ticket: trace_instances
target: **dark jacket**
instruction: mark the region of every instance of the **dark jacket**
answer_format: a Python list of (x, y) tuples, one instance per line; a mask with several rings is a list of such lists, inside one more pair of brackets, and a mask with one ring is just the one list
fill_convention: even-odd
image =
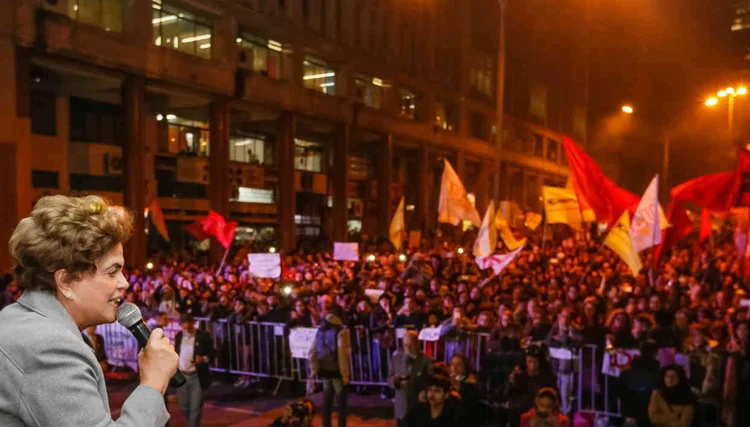
[[(395, 389), (394, 412), (396, 419), (403, 419), (412, 407), (414, 407), (418, 402), (419, 387), (420, 383), (426, 380), (432, 372), (432, 359), (420, 352), (415, 359), (411, 359), (405, 351), (399, 350), (394, 353), (389, 366), (388, 384)], [(401, 381), (398, 388), (395, 387), (394, 380), (396, 374), (403, 377), (408, 376), (409, 380)]]
[(428, 403), (419, 403), (411, 409), (404, 419), (404, 424), (408, 427), (454, 427), (464, 425), (459, 409), (447, 400), (446, 401), (441, 412), (437, 419), (432, 419), (430, 407)]
[[(194, 351), (194, 356), (206, 356), (209, 358), (209, 362), (196, 364), (196, 371), (202, 388), (207, 388), (210, 384), (211, 380), (210, 365), (210, 361), (213, 357), (214, 351), (211, 335), (207, 332), (199, 330), (196, 330), (195, 346)], [(175, 349), (178, 355), (180, 354), (183, 332), (181, 331), (175, 336)]]

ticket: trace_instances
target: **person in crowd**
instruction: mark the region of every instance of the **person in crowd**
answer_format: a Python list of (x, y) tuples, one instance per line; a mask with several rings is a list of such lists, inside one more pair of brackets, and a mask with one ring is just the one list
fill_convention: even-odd
[(269, 427), (312, 427), (315, 410), (314, 404), (308, 399), (300, 399), (286, 405), (283, 409), (282, 415), (275, 420)]
[(544, 388), (539, 390), (534, 401), (534, 408), (523, 414), (520, 421), (520, 427), (569, 427), (570, 425), (568, 418), (560, 412), (560, 405), (558, 396), (555, 390), (551, 388)]
[(431, 377), (427, 385), (426, 392), (426, 401), (418, 403), (407, 414), (402, 424), (407, 427), (452, 427), (463, 425), (463, 420), (462, 415), (457, 407), (449, 400), (450, 392), (450, 380), (445, 376), (436, 374)]
[(389, 385), (395, 390), (394, 415), (398, 422), (398, 426), (403, 427), (406, 414), (418, 403), (418, 385), (432, 374), (432, 359), (421, 352), (417, 333), (409, 330), (402, 339), (403, 349), (396, 351), (391, 360), (388, 379)]
[(109, 371), (104, 340), (102, 336), (96, 333), (96, 326), (88, 327), (83, 334), (86, 343), (94, 350), (95, 356), (103, 371), (105, 374)]
[(651, 423), (654, 427), (689, 427), (693, 425), (695, 413), (696, 398), (689, 386), (684, 369), (678, 365), (669, 365), (662, 369), (661, 383), (657, 389), (652, 392), (648, 408), (648, 416)]
[(633, 358), (628, 369), (621, 373), (617, 385), (621, 387), (619, 394), (622, 404), (622, 413), (624, 417), (634, 419), (638, 426), (646, 426), (650, 425), (648, 414), (648, 406), (653, 391), (660, 381), (660, 365), (657, 359), (657, 342), (653, 340), (648, 340), (641, 343), (639, 355)]
[(373, 308), (370, 314), (370, 331), (373, 337), (373, 341), (372, 345), (373, 349), (373, 371), (376, 379), (383, 379), (387, 378), (387, 363), (390, 351), (395, 344), (395, 333), (393, 329), (393, 313), (391, 307), (391, 300), (388, 295), (384, 294), (379, 297), (377, 306)]
[(518, 426), (520, 422), (520, 418), (522, 414), (533, 408), (535, 399), (539, 390), (545, 388), (550, 388), (557, 389), (557, 380), (549, 366), (540, 347), (529, 347), (526, 351), (524, 368), (516, 367), (509, 377), (508, 382), (508, 387), (506, 393), (506, 406), (511, 423), (514, 427)]
[(450, 365), (450, 377), (452, 391), (456, 393), (460, 399), (458, 403), (461, 412), (465, 417), (465, 426), (480, 426), (485, 420), (486, 416), (484, 408), (482, 404), (475, 375), (471, 371), (469, 361), (466, 356), (460, 353), (456, 353), (451, 360)]
[(332, 306), (326, 306), (322, 309), (325, 313), (324, 321), (317, 333), (309, 352), (309, 381), (322, 380), (324, 391), (324, 401), (322, 411), (323, 427), (332, 427), (332, 417), (334, 397), (338, 407), (338, 427), (346, 427), (347, 419), (347, 386), (350, 380), (350, 367), (349, 363), (351, 350), (351, 343), (349, 330), (343, 327), (343, 322), (337, 315), (332, 312)]
[(194, 317), (189, 312), (180, 317), (181, 331), (175, 336), (175, 349), (179, 356), (179, 366), (188, 381), (176, 390), (178, 401), (187, 422), (187, 427), (200, 427), (203, 407), (204, 391), (210, 384), (210, 363), (214, 349), (212, 339), (209, 333), (196, 329)]

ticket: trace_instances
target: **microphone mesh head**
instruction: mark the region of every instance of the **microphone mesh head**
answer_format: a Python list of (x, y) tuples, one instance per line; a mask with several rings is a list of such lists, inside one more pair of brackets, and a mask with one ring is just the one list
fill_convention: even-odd
[(117, 314), (117, 319), (120, 324), (126, 328), (129, 328), (134, 325), (138, 322), (142, 320), (142, 314), (139, 308), (135, 304), (127, 302), (124, 302), (119, 306)]

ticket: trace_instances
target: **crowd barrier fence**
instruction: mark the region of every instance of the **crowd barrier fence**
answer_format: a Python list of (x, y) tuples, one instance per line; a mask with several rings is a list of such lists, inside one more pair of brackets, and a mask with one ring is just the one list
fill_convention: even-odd
[[(297, 328), (293, 331), (285, 324), (261, 322), (235, 324), (223, 319), (196, 318), (196, 327), (211, 334), (215, 350), (211, 370), (240, 376), (277, 379), (277, 389), (282, 381), (306, 381), (308, 377), (307, 351), (314, 342), (316, 328)], [(628, 366), (634, 350), (604, 350), (591, 344), (576, 349), (550, 349), (550, 357), (558, 382), (563, 410), (567, 413), (578, 412), (595, 418), (620, 418), (623, 414), (620, 398), (619, 370)], [(446, 337), (436, 336), (420, 341), (424, 353), (436, 360), (448, 363), (455, 353), (462, 353), (467, 356), (471, 368), (481, 376), (497, 374), (494, 384), (504, 384), (514, 367), (523, 363), (523, 353), (517, 352), (498, 354), (489, 352), (490, 334), (466, 331)], [(406, 331), (402, 328), (390, 331), (394, 338), (384, 339), (384, 334), (373, 334), (369, 329), (358, 326), (351, 328), (350, 384), (365, 386), (387, 386), (391, 356), (401, 345), (401, 339)], [(137, 371), (138, 344), (129, 331), (117, 323), (98, 326), (97, 331), (104, 339), (105, 350), (110, 364), (120, 366), (126, 365)], [(169, 325), (164, 327), (165, 335), (173, 341), (180, 328), (178, 319), (170, 319)], [(484, 386), (494, 382), (490, 379)]]

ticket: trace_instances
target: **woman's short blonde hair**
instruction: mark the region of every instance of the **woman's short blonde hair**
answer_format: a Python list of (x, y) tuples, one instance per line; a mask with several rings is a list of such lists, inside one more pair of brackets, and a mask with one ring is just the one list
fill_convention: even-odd
[(28, 217), (19, 222), (9, 242), (10, 253), (14, 261), (17, 284), (24, 290), (36, 289), (54, 292), (56, 288), (54, 273), (59, 270), (66, 270), (65, 281), (79, 280), (84, 273), (95, 273), (97, 260), (117, 245), (126, 242), (132, 233), (133, 225), (133, 215), (124, 208), (112, 205), (109, 201), (97, 196), (71, 197), (58, 195), (41, 198), (36, 204)]

